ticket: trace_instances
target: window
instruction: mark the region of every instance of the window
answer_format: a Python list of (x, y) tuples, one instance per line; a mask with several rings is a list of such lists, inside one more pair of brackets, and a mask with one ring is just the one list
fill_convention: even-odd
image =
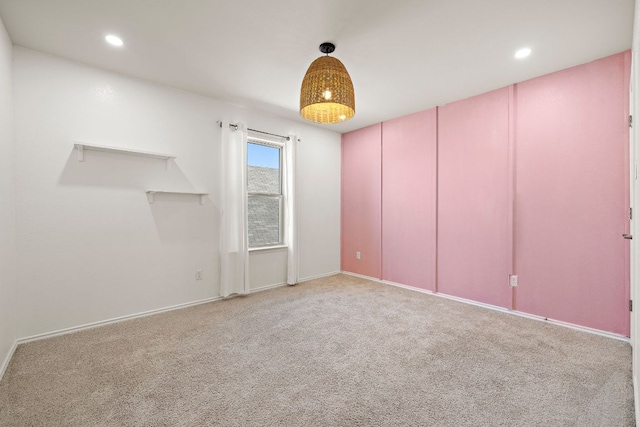
[(270, 144), (250, 140), (247, 146), (247, 186), (248, 208), (248, 234), (249, 248), (265, 247), (283, 244), (282, 219), (283, 205), (282, 182), (282, 147), (276, 143)]

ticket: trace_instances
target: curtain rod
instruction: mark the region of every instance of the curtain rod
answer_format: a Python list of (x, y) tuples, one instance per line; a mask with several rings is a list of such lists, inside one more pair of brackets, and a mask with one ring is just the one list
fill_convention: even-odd
[[(262, 131), (254, 129), (249, 128), (246, 130), (250, 131), (281, 138), (288, 140), (290, 139), (290, 137), (276, 134)], [(238, 129), (238, 125), (236, 124), (229, 124), (229, 128), (233, 128), (236, 130)], [(219, 126), (222, 127), (222, 121), (218, 121)]]

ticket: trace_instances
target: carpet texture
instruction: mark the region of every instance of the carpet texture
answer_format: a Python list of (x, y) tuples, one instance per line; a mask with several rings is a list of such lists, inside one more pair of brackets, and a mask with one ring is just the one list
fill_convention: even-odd
[(631, 348), (627, 343), (339, 274), (319, 280), (105, 326), (19, 346), (0, 385), (0, 426), (512, 426), (634, 426), (633, 392), (631, 376)]

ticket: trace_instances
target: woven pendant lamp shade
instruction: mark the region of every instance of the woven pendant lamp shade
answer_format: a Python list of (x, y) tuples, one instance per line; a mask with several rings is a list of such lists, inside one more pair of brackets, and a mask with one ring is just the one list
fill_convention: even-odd
[(355, 101), (353, 85), (349, 74), (341, 61), (333, 57), (327, 56), (321, 56), (311, 63), (303, 80), (300, 95), (300, 113), (303, 118), (318, 123), (329, 124), (343, 122), (353, 117), (355, 113)]

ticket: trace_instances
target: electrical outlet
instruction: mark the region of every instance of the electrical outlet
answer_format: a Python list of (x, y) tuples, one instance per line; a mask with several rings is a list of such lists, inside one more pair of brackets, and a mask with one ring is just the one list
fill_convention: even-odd
[(195, 273), (195, 279), (197, 280), (201, 280), (203, 279), (202, 270), (196, 270)]
[(361, 254), (358, 250), (358, 252), (356, 252), (356, 259), (359, 260), (361, 259)]
[(516, 275), (509, 275), (509, 285), (512, 287), (517, 287), (518, 285), (518, 276)]

